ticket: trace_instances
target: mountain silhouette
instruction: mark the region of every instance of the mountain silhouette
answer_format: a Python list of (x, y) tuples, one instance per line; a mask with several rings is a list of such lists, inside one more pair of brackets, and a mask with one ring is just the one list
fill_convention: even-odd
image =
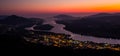
[(43, 22), (43, 20), (41, 19), (37, 20), (39, 19), (29, 18), (27, 18), (15, 15), (9, 15), (11, 16), (7, 16), (6, 18), (0, 20), (0, 24), (8, 25), (14, 27), (21, 29), (25, 28), (26, 27), (30, 27), (34, 25), (35, 24), (41, 25)]
[(116, 14), (118, 15), (114, 14), (104, 13), (100, 13), (98, 14), (92, 15), (87, 17), (83, 17), (82, 19), (73, 20), (63, 21), (56, 21), (57, 23), (64, 24), (66, 25), (65, 29), (71, 31), (71, 32), (80, 34), (85, 35), (95, 36), (99, 37), (112, 38), (116, 38), (120, 39), (120, 33), (119, 35), (120, 31), (120, 15)]
[(4, 24), (13, 25), (21, 24), (29, 22), (33, 22), (28, 19), (23, 17), (22, 17), (14, 15), (10, 15), (12, 16), (9, 16), (4, 19), (0, 20), (0, 24)]
[(54, 16), (54, 18), (58, 18), (58, 20), (74, 20), (78, 18), (76, 17), (71, 16), (69, 15), (62, 14)]
[(0, 20), (6, 18), (8, 16), (6, 15), (0, 15)]
[(110, 16), (115, 14), (109, 13), (97, 13), (99, 14), (90, 15), (91, 18), (91, 16), (95, 17), (106, 16)]

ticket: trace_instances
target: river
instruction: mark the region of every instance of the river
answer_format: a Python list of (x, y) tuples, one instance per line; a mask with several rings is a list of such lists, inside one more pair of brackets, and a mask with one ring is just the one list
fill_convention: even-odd
[[(54, 21), (58, 19), (57, 18), (47, 17), (48, 18), (44, 18), (44, 23), (42, 24), (48, 24), (53, 26), (55, 27), (51, 29), (50, 32), (58, 33), (62, 33), (71, 35), (70, 39), (71, 38), (75, 40), (84, 41), (91, 41), (97, 43), (102, 43), (115, 44), (120, 44), (120, 40), (119, 39), (115, 39), (101, 38), (92, 36), (88, 36), (76, 34), (73, 33), (64, 29), (65, 26), (66, 28), (66, 26), (62, 24), (58, 24)], [(34, 25), (31, 27), (25, 29), (28, 29), (31, 30), (29, 29), (34, 30), (33, 27), (37, 26), (35, 25)]]

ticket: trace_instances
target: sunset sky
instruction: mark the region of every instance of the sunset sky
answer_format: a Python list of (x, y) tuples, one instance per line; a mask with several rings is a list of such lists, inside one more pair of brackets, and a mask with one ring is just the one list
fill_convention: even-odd
[(32, 14), (47, 13), (78, 13), (82, 12), (80, 13), (87, 12), (120, 12), (120, 0), (0, 0), (0, 14), (9, 14), (13, 13), (18, 14)]

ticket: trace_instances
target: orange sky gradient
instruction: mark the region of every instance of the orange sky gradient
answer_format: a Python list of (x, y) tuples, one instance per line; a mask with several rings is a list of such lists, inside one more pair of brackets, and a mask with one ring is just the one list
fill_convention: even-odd
[(42, 13), (78, 13), (82, 12), (80, 13), (89, 12), (120, 12), (120, 0), (3, 0), (1, 1), (0, 2), (0, 12), (1, 12), (0, 14), (8, 14), (13, 13), (22, 14), (27, 13), (25, 14), (34, 13), (34, 14), (37, 13), (35, 14)]

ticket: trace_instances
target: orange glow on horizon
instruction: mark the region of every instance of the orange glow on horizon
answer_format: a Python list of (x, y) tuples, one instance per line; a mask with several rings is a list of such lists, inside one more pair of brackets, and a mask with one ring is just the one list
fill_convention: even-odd
[(24, 13), (22, 14), (27, 13), (29, 14), (30, 13), (73, 13), (88, 12), (120, 12), (120, 0), (18, 0), (20, 1), (15, 0), (11, 0), (5, 1), (4, 0), (0, 2), (0, 12), (5, 13), (19, 13), (17, 14), (21, 13), (19, 14)]
[[(99, 6), (89, 7), (82, 7), (81, 9), (81, 6), (72, 6), (74, 7), (70, 6), (70, 7), (63, 6), (52, 8), (48, 9), (50, 8), (40, 9), (42, 8), (28, 8), (27, 11), (25, 10), (27, 9), (19, 10), (20, 11), (24, 11), (28, 12), (41, 13), (50, 13), (54, 12), (59, 13), (61, 12), (66, 13), (70, 13), (83, 12), (120, 12), (120, 4), (115, 4), (113, 5), (106, 5), (102, 6), (104, 5)], [(29, 11), (29, 9), (30, 9), (30, 10)]]

